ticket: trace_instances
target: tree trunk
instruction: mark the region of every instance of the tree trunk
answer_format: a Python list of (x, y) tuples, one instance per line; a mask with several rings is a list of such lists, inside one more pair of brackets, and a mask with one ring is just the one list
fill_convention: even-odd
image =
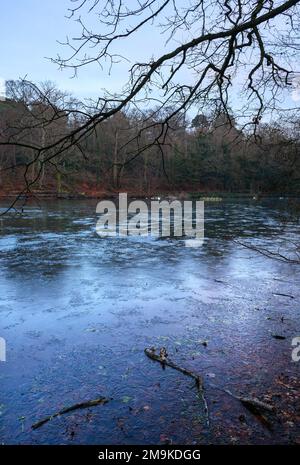
[(114, 157), (113, 164), (114, 162), (113, 169), (113, 185), (116, 189), (118, 186), (118, 145), (118, 139), (119, 135), (118, 128), (115, 132), (115, 138), (114, 153)]

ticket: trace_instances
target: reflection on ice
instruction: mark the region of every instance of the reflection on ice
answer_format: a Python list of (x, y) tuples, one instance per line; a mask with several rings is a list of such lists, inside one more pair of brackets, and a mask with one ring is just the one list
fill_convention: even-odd
[[(260, 245), (277, 247), (300, 234), (297, 222), (281, 222), (278, 203), (220, 202), (206, 207), (205, 240), (172, 237), (158, 238), (135, 236), (99, 238), (96, 233), (95, 202), (75, 202), (45, 203), (39, 210), (28, 207), (23, 217), (10, 216), (3, 218), (0, 230), (0, 299), (1, 335), (7, 342), (7, 362), (1, 369), (1, 413), (0, 436), (3, 443), (108, 443), (159, 443), (161, 434), (167, 434), (174, 443), (228, 443), (232, 434), (240, 442), (255, 443), (282, 440), (282, 427), (278, 437), (275, 429), (272, 436), (259, 424), (254, 423), (241, 427), (238, 418), (242, 414), (237, 405), (208, 387), (212, 428), (206, 431), (204, 413), (189, 380), (170, 370), (162, 370), (144, 356), (144, 347), (166, 347), (173, 359), (203, 376), (204, 381), (213, 376), (216, 383), (236, 391), (259, 394), (275, 382), (277, 391), (276, 376), (287, 371), (294, 377), (297, 364), (290, 365), (290, 342), (299, 328), (299, 269), (270, 260), (237, 244), (233, 239), (252, 241)], [(29, 425), (59, 408), (99, 395), (113, 397), (114, 401), (103, 409), (79, 413), (54, 420), (33, 433)], [(295, 299), (278, 299), (274, 293), (291, 294)], [(271, 333), (282, 334), (287, 338), (277, 342)], [(222, 428), (216, 429), (223, 414), (227, 416)], [(23, 432), (20, 427), (19, 416), (26, 418)], [(295, 434), (287, 426), (287, 434)]]

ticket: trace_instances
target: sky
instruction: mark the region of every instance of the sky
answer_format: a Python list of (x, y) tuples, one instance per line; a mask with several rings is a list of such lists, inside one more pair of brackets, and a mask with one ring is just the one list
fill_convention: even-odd
[[(37, 83), (48, 80), (55, 82), (60, 89), (69, 91), (80, 98), (98, 97), (102, 89), (106, 88), (113, 92), (119, 92), (127, 79), (128, 64), (120, 64), (115, 67), (113, 73), (109, 76), (96, 65), (85, 67), (80, 70), (78, 78), (72, 79), (72, 70), (59, 70), (57, 65), (46, 58), (55, 58), (59, 52), (64, 57), (67, 53), (67, 49), (56, 41), (64, 41), (67, 35), (71, 37), (79, 35), (81, 30), (79, 24), (67, 18), (68, 8), (73, 5), (71, 0), (16, 0), (9, 2), (2, 0), (1, 5), (0, 51), (1, 55), (0, 66), (0, 99), (1, 97), (1, 82), (11, 79), (26, 78)], [(156, 34), (150, 26), (143, 29), (143, 31), (125, 44), (118, 42), (118, 50), (133, 62), (137, 59), (143, 61), (154, 55), (157, 58), (164, 50), (164, 43), (157, 29)], [(286, 106), (295, 105), (295, 101), (290, 92), (285, 103)], [(93, 29), (100, 30), (95, 17), (91, 16)], [(186, 75), (182, 77), (188, 82), (190, 75)], [(168, 46), (174, 48), (174, 43)]]
[(66, 26), (67, 22), (64, 15), (68, 1), (64, 0), (41, 1), (35, 0), (16, 0), (12, 2), (2, 2), (1, 9), (1, 18), (0, 41), (1, 63), (0, 74), (3, 79), (16, 79), (27, 75), (28, 79), (39, 81), (41, 80), (52, 79), (65, 83), (67, 82), (67, 77), (55, 69), (55, 65), (52, 64), (44, 57), (53, 55), (57, 47), (56, 41), (60, 32), (66, 30)]
[[(55, 58), (58, 52), (62, 55), (67, 52), (65, 48), (56, 41), (63, 42), (68, 34), (71, 37), (80, 34), (80, 26), (72, 20), (66, 18), (67, 10), (72, 5), (71, 0), (15, 0), (11, 2), (1, 1), (0, 51), (1, 55), (0, 66), (0, 79), (5, 80), (23, 78), (36, 82), (40, 82), (48, 80), (53, 81), (63, 90), (68, 90), (80, 97), (90, 97), (99, 95), (99, 90), (106, 87), (113, 91), (119, 90), (124, 82), (124, 67), (119, 66), (111, 76), (107, 76), (107, 72), (101, 72), (100, 66), (90, 66), (85, 70), (80, 71), (78, 78), (72, 79), (72, 70), (59, 70), (56, 64), (50, 62), (49, 57)], [(133, 42), (126, 44), (126, 55), (132, 58), (136, 55), (152, 54), (153, 48), (157, 50), (161, 45), (159, 34), (153, 38), (153, 32), (145, 30), (143, 34), (143, 44)]]

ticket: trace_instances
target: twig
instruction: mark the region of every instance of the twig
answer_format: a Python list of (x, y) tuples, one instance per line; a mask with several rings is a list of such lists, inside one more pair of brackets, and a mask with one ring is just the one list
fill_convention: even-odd
[(279, 296), (288, 297), (292, 299), (294, 299), (294, 296), (290, 295), (291, 294), (277, 293), (273, 293), (273, 295)]
[(233, 393), (229, 390), (221, 387), (213, 383), (209, 383), (210, 386), (219, 390), (227, 394), (233, 398), (240, 401), (248, 410), (253, 411), (254, 409), (259, 410), (265, 410), (271, 413), (275, 413), (275, 407), (271, 405), (261, 401), (259, 399), (244, 397), (238, 396)]
[[(166, 365), (177, 370), (184, 374), (193, 378), (196, 382), (197, 387), (202, 398), (207, 416), (207, 423), (209, 427), (209, 423), (208, 408), (206, 400), (204, 396), (204, 391), (202, 378), (197, 374), (185, 368), (181, 367), (173, 362), (167, 358), (166, 359), (167, 355), (165, 349), (161, 349), (160, 353), (166, 354), (164, 357), (156, 354), (155, 348), (150, 349), (146, 348), (144, 353), (150, 358), (161, 363), (163, 367)], [(259, 414), (266, 424), (267, 422), (266, 418), (262, 415), (261, 411), (266, 411), (269, 413), (275, 413), (275, 407), (271, 405), (261, 401), (258, 399), (238, 396), (234, 394), (229, 390), (216, 385), (213, 383), (207, 383), (210, 387), (218, 389), (227, 394), (233, 398), (241, 402), (243, 405), (245, 407), (255, 415)]]
[(78, 409), (82, 409), (92, 407), (99, 405), (103, 405), (113, 399), (102, 397), (100, 397), (100, 398), (80, 403), (75, 404), (69, 407), (67, 407), (52, 415), (47, 417), (40, 421), (32, 425), (31, 429), (37, 429), (49, 421), (50, 421), (54, 418), (67, 413)]
[(168, 358), (164, 348), (159, 352), (165, 354), (166, 356), (162, 357), (163, 356), (155, 354), (155, 348), (148, 349), (147, 347), (144, 351), (147, 356), (153, 360), (157, 361), (161, 363), (163, 367), (167, 365), (168, 366), (194, 379), (196, 383), (196, 386), (203, 402), (206, 415), (207, 422), (207, 426), (209, 426), (209, 412), (207, 402), (204, 394), (204, 390), (202, 378), (197, 374), (185, 368), (181, 367), (170, 360)]

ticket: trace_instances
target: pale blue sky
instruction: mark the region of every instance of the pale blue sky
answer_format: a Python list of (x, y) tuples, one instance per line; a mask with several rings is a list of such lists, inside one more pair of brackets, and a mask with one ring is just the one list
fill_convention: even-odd
[(53, 79), (62, 82), (66, 82), (66, 78), (60, 73), (55, 70), (55, 66), (47, 61), (44, 56), (52, 56), (56, 48), (55, 40), (59, 38), (60, 32), (66, 29), (67, 21), (64, 17), (68, 0), (53, 0), (49, 1), (33, 0), (15, 0), (12, 2), (2, 2), (1, 9), (0, 47), (1, 53), (1, 76), (6, 79), (14, 79), (25, 76), (27, 73), (29, 79), (40, 81), (40, 80)]
[[(116, 66), (111, 76), (107, 76), (107, 69), (103, 73), (98, 66), (88, 66), (81, 70), (78, 78), (70, 79), (72, 75), (71, 70), (58, 70), (56, 65), (50, 62), (46, 57), (55, 57), (58, 52), (65, 56), (67, 52), (57, 41), (64, 41), (68, 34), (71, 38), (80, 34), (79, 24), (66, 18), (67, 10), (72, 4), (71, 0), (14, 0), (10, 2), (1, 1), (0, 51), (1, 55), (0, 78), (5, 80), (25, 77), (36, 82), (48, 80), (55, 81), (59, 88), (70, 91), (81, 98), (100, 96), (102, 88), (107, 88), (112, 92), (121, 90), (122, 86), (127, 80), (128, 64), (121, 64)], [(158, 29), (156, 34), (151, 26), (147, 26), (142, 32), (135, 35), (132, 40), (118, 42), (117, 47), (118, 52), (130, 58), (132, 62), (136, 60), (141, 61), (148, 59), (153, 55), (157, 58), (164, 49), (164, 43)], [(91, 15), (91, 24), (97, 32), (100, 26), (95, 17)], [(285, 106), (295, 105), (291, 98), (291, 91), (286, 96)], [(190, 74), (185, 74), (184, 79), (187, 83), (191, 77)], [(168, 46), (172, 48), (176, 45), (172, 43)]]
[[(11, 2), (2, 2), (1, 9), (0, 47), (1, 59), (0, 77), (5, 80), (25, 77), (36, 82), (48, 80), (56, 82), (59, 87), (68, 90), (81, 97), (89, 97), (99, 95), (102, 88), (107, 87), (112, 91), (118, 91), (127, 77), (126, 71), (128, 67), (123, 65), (116, 68), (112, 76), (108, 77), (106, 72), (102, 72), (98, 66), (90, 66), (80, 72), (78, 79), (69, 79), (72, 75), (71, 70), (58, 70), (57, 66), (49, 61), (46, 57), (55, 57), (58, 52), (64, 56), (67, 51), (64, 47), (57, 43), (57, 40), (64, 41), (67, 35), (71, 37), (80, 34), (80, 28), (77, 23), (66, 18), (67, 10), (72, 4), (69, 0), (15, 0)], [(142, 42), (138, 40), (126, 43), (126, 48), (123, 52), (132, 59), (136, 57), (145, 58), (145, 54), (151, 56), (153, 50), (157, 51), (161, 43), (159, 33), (155, 38), (151, 32), (144, 30)], [(99, 27), (94, 21), (94, 26)]]

